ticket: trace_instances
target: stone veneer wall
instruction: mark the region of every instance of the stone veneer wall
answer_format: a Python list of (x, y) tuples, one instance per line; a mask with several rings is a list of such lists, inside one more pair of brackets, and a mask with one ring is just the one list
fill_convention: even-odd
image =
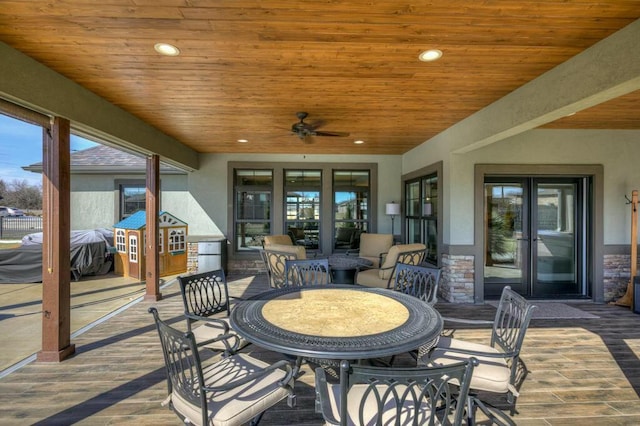
[(611, 254), (604, 256), (603, 276), (604, 298), (605, 303), (617, 300), (625, 294), (631, 274), (630, 255), (628, 254)]
[[(474, 303), (474, 256), (459, 256), (447, 254), (442, 255), (442, 274), (439, 297), (447, 301), (455, 303)], [(625, 294), (630, 277), (630, 255), (618, 254), (604, 255), (603, 279), (604, 297), (605, 303), (617, 300)], [(640, 267), (638, 274), (640, 276)]]
[(197, 254), (198, 250), (198, 242), (187, 242), (187, 273), (192, 274), (197, 272), (198, 262)]
[(442, 274), (440, 286), (440, 297), (445, 300), (454, 303), (474, 303), (474, 287), (475, 283), (474, 266), (474, 256), (470, 256), (443, 254), (442, 259)]

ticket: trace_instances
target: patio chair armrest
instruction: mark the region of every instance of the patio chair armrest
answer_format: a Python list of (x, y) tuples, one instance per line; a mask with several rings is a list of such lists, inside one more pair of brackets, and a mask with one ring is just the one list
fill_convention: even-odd
[(329, 405), (330, 405), (328, 384), (325, 371), (323, 368), (318, 368), (314, 371), (316, 376), (315, 383), (316, 396), (315, 403), (315, 412), (321, 414), (327, 424), (340, 424), (340, 420), (335, 418)]
[[(215, 342), (221, 341), (225, 348), (225, 356), (233, 355), (239, 350), (240, 340), (239, 336), (235, 334), (229, 333), (221, 334), (213, 338), (204, 341), (198, 342), (197, 346), (200, 347), (208, 345)], [(232, 341), (232, 343), (229, 342)]]
[(503, 352), (499, 353), (479, 351), (470, 350), (458, 348), (438, 348), (436, 345), (436, 349), (440, 349), (449, 352), (453, 352), (468, 355), (473, 355), (480, 356), (488, 358), (499, 358), (510, 359), (518, 355), (519, 353), (518, 351), (510, 352)]
[(379, 265), (382, 265), (384, 263), (384, 259), (388, 253), (389, 252), (383, 252), (379, 254)]
[(225, 391), (230, 390), (247, 383), (255, 380), (277, 369), (284, 369), (285, 376), (277, 382), (281, 387), (287, 386), (293, 377), (293, 372), (290, 363), (283, 360), (270, 365), (263, 369), (251, 373), (239, 379), (232, 381), (220, 386), (208, 386), (202, 387), (208, 391)]
[(224, 332), (220, 334), (227, 334), (229, 331), (229, 324), (225, 321), (221, 319), (201, 316), (196, 315), (188, 313), (185, 313), (185, 317), (192, 321), (201, 321), (207, 323), (214, 324), (218, 326), (223, 328)]
[(475, 325), (487, 325), (492, 326), (494, 321), (484, 320), (466, 319), (462, 318), (448, 317), (444, 317), (443, 315), (442, 319), (446, 322)]

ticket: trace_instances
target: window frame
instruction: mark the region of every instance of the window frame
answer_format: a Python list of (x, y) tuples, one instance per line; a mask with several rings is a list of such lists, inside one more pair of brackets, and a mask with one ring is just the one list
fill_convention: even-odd
[(321, 232), (319, 239), (323, 254), (333, 254), (334, 235), (332, 178), (334, 170), (368, 170), (370, 182), (369, 193), (369, 213), (370, 233), (377, 229), (378, 223), (378, 216), (377, 209), (372, 207), (378, 205), (377, 187), (378, 175), (378, 163), (343, 163), (305, 162), (301, 168), (301, 162), (227, 162), (227, 168), (228, 186), (227, 184), (228, 198), (234, 202), (228, 204), (227, 215), (230, 219), (227, 224), (227, 234), (232, 245), (229, 255), (230, 259), (255, 259), (259, 246), (254, 250), (244, 250), (238, 251), (236, 231), (236, 198), (235, 171), (239, 169), (269, 169), (273, 171), (272, 205), (270, 231), (271, 235), (286, 234), (285, 225), (284, 199), (286, 195), (283, 183), (284, 169), (297, 170), (322, 170), (322, 184), (321, 209), (322, 213), (320, 222)]
[[(269, 167), (262, 165), (258, 167), (237, 167), (232, 170), (231, 199), (232, 200), (231, 213), (228, 217), (233, 218), (230, 222), (231, 229), (228, 233), (232, 242), (233, 251), (239, 253), (253, 251), (252, 247), (259, 248), (262, 246), (262, 241), (255, 241), (256, 246), (240, 246), (237, 234), (238, 225), (243, 223), (250, 224), (259, 224), (268, 225), (270, 234), (273, 229), (274, 205), (274, 197), (273, 195), (275, 183), (274, 171)], [(268, 214), (265, 219), (258, 219), (254, 218), (246, 219), (239, 219), (239, 213), (236, 208), (239, 204), (239, 193), (268, 194), (269, 200), (269, 205), (267, 206)], [(238, 184), (238, 171), (271, 172), (270, 184), (261, 185), (257, 184)]]
[[(429, 256), (425, 261), (440, 267), (443, 244), (443, 230), (442, 217), (443, 195), (443, 162), (438, 162), (402, 176), (402, 181), (403, 185), (402, 200), (403, 211), (404, 215), (402, 219), (402, 228), (403, 240), (409, 243), (413, 242), (426, 244), (427, 248), (427, 255)], [(428, 179), (435, 179), (437, 185), (435, 201), (432, 205), (430, 214), (426, 214), (423, 201), (424, 193), (423, 183)], [(410, 198), (409, 193), (409, 185), (418, 182), (419, 214), (408, 214), (412, 211), (408, 204)], [(409, 233), (412, 223), (418, 221), (417, 227), (419, 234), (419, 241), (409, 240)], [(428, 229), (432, 229), (435, 221), (435, 240), (427, 241)]]

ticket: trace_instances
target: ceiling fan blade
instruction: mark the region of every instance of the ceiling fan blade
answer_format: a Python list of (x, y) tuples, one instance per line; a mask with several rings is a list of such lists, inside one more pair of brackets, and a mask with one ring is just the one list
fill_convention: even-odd
[(348, 132), (338, 132), (320, 131), (315, 131), (315, 136), (319, 136), (338, 137), (346, 137), (350, 135)]

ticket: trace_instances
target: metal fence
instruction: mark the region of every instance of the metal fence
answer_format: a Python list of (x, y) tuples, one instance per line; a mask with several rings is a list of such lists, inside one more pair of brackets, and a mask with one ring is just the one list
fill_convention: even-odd
[(20, 217), (0, 217), (0, 239), (21, 239), (26, 235), (37, 232), (42, 232), (42, 217), (34, 216), (22, 216)]

